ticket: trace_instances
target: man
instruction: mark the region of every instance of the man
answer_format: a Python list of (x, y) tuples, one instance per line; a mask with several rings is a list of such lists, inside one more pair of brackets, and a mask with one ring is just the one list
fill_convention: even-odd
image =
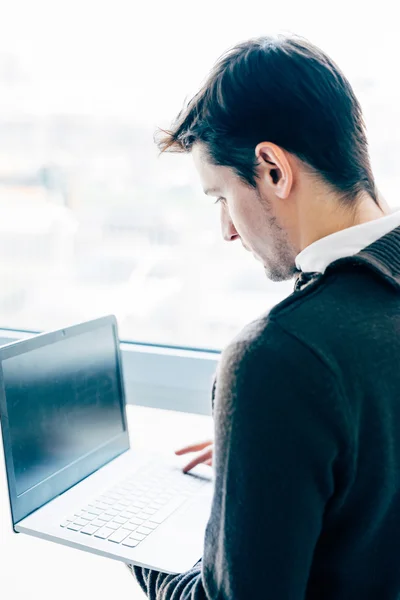
[(251, 323), (221, 354), (214, 394), (216, 488), (201, 561), (186, 574), (172, 575), (131, 568), (150, 599), (279, 600), (391, 600), (400, 597), (400, 213), (392, 213), (377, 192), (371, 170), (361, 109), (350, 85), (336, 65), (321, 50), (296, 37), (262, 38), (239, 44), (220, 59), (203, 87), (160, 141), (160, 149), (191, 152), (206, 194), (218, 197), (224, 240), (239, 241), (262, 263), (268, 277), (277, 282), (298, 275), (294, 293), (270, 312)]

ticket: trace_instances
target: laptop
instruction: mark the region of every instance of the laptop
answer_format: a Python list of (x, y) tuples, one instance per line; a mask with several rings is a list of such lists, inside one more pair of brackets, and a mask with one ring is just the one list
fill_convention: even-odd
[(127, 424), (123, 377), (116, 318), (111, 315), (0, 347), (0, 417), (13, 530), (124, 562), (169, 573), (181, 573), (192, 567), (202, 556), (205, 529), (210, 514), (213, 491), (212, 474), (185, 475), (173, 459), (153, 454), (140, 453), (131, 448)]

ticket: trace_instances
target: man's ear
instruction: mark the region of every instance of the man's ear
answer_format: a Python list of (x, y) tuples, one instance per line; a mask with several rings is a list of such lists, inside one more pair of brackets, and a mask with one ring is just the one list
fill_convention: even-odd
[(268, 142), (260, 142), (254, 151), (259, 163), (259, 175), (262, 180), (263, 184), (268, 186), (278, 197), (285, 199), (289, 196), (293, 183), (293, 175), (292, 168), (284, 150), (275, 144)]

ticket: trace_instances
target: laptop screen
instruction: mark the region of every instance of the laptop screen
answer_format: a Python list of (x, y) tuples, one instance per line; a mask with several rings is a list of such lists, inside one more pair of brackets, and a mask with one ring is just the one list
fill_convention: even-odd
[(113, 328), (108, 325), (66, 337), (2, 360), (4, 397), (7, 405), (9, 439), (14, 466), (15, 488), (17, 497), (59, 473), (66, 472), (70, 466), (78, 463), (95, 452), (106, 448), (112, 440), (117, 439), (126, 428), (123, 412), (120, 375)]

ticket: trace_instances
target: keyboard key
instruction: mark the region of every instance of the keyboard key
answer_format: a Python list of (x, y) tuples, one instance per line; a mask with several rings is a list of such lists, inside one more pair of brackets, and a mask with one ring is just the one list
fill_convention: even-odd
[(148, 528), (152, 529), (152, 530), (156, 529), (159, 525), (158, 523), (155, 523), (151, 521), (146, 521), (145, 523), (145, 527)]
[(125, 483), (120, 485), (119, 488), (123, 494), (125, 494), (129, 493), (133, 490), (135, 486), (133, 484), (126, 482)]
[(127, 507), (126, 508), (123, 512), (134, 514), (138, 514), (140, 511), (141, 513), (141, 509), (130, 505), (131, 506)]
[(105, 513), (103, 513), (99, 515), (98, 518), (99, 519), (106, 522), (112, 520), (113, 518), (113, 517)]
[(142, 525), (145, 521), (145, 519), (143, 519), (136, 517), (132, 517), (129, 522), (133, 524), (140, 525)]
[(131, 531), (133, 531), (137, 529), (139, 525), (138, 524), (134, 524), (130, 522), (124, 524), (124, 528), (129, 529)]
[(119, 503), (113, 506), (113, 509), (118, 511), (119, 512), (125, 511), (127, 508), (127, 506)]
[[(111, 528), (115, 530), (119, 529), (121, 526), (121, 524), (114, 521), (111, 521), (107, 523), (107, 527)], [(102, 525), (104, 525), (104, 522), (102, 522)]]
[(99, 528), (99, 527), (103, 527), (105, 524), (105, 522), (97, 518), (92, 521), (91, 522), (90, 524)]
[(75, 531), (79, 531), (82, 527), (81, 525), (76, 525), (73, 523), (69, 523), (71, 524), (67, 525), (67, 529)]
[(104, 539), (108, 538), (110, 535), (114, 533), (114, 529), (112, 529), (106, 526), (104, 526), (95, 533), (94, 536), (99, 538)]
[(131, 504), (130, 503), (128, 500), (124, 499), (120, 499), (118, 502), (118, 504), (124, 507), (127, 507)]
[(163, 504), (167, 503), (171, 498), (173, 496), (169, 495), (162, 495), (157, 498), (157, 501)]
[(144, 521), (148, 519), (150, 515), (146, 514), (148, 513), (141, 512), (137, 514), (136, 517), (142, 519)]
[(109, 507), (109, 505), (102, 502), (96, 502), (94, 506), (96, 509), (104, 511), (108, 509)]
[(128, 502), (129, 500), (129, 505), (132, 506), (132, 505), (135, 501), (140, 499), (141, 498), (137, 495), (133, 495), (129, 494), (130, 495), (125, 496), (125, 498)]
[(117, 516), (119, 513), (120, 512), (112, 508), (109, 509), (106, 509), (108, 510), (104, 513), (107, 515), (113, 516)]
[(115, 543), (120, 543), (127, 537), (132, 535), (132, 531), (128, 529), (122, 528), (117, 531), (115, 531), (107, 540)]
[(148, 508), (151, 509), (160, 510), (164, 503), (158, 502), (151, 502), (153, 503), (149, 504)]
[(96, 516), (101, 515), (103, 511), (92, 506), (88, 506), (87, 508), (86, 506), (85, 512), (87, 512)]
[(132, 534), (132, 532), (129, 533), (131, 534), (130, 537), (135, 540), (140, 541), (144, 540), (146, 536), (142, 534), (138, 533), (135, 530)]
[(69, 519), (66, 520), (62, 523), (59, 525), (62, 527), (66, 527), (73, 522)]
[(136, 547), (140, 542), (137, 540), (133, 539), (130, 537), (129, 537), (122, 542), (122, 545), (129, 547)]
[(80, 530), (80, 532), (89, 535), (93, 535), (98, 529), (98, 527), (92, 525), (92, 524), (88, 524)]
[(79, 518), (77, 518), (74, 520), (74, 524), (77, 525), (82, 526), (82, 527), (86, 525), (87, 525), (87, 521), (84, 520)]
[(149, 508), (150, 507), (146, 507), (143, 509), (143, 513), (145, 513), (149, 515), (154, 515), (157, 511), (157, 510)]
[(119, 517), (127, 519), (131, 519), (134, 514), (136, 514), (137, 513), (133, 513), (128, 510), (119, 514)]
[(146, 506), (146, 503), (142, 501), (136, 501), (132, 502), (131, 506), (136, 507), (142, 509)]
[(87, 522), (91, 521), (96, 518), (96, 515), (89, 513), (85, 511), (82, 511), (80, 514), (80, 518), (86, 521)]
[(152, 532), (152, 529), (148, 528), (144, 526), (141, 526), (137, 528), (136, 532), (147, 536), (149, 534)]
[(123, 518), (121, 515), (114, 518), (113, 521), (120, 524), (121, 525), (125, 523), (129, 520), (130, 517), (126, 518)]
[(113, 499), (108, 497), (102, 496), (98, 498), (98, 501), (108, 506), (115, 504), (116, 501)]
[(110, 499), (114, 500), (114, 503), (119, 501), (120, 498), (124, 497), (124, 495), (120, 493), (114, 492), (110, 492), (108, 496)]

